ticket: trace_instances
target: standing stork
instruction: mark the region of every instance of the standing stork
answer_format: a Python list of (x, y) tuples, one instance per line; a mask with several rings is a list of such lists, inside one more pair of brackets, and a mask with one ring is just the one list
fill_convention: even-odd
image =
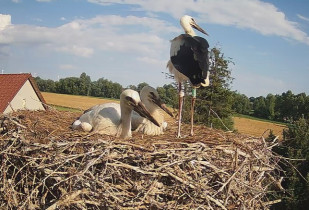
[(195, 135), (194, 134), (193, 129), (193, 122), (194, 108), (196, 96), (196, 88), (209, 86), (209, 64), (208, 51), (209, 45), (206, 39), (195, 35), (193, 28), (197, 30), (206, 35), (208, 35), (195, 21), (191, 16), (185, 15), (180, 19), (180, 23), (186, 33), (178, 36), (171, 40), (170, 59), (167, 65), (171, 74), (173, 74), (178, 85), (179, 97), (179, 112), (178, 131), (177, 138), (181, 137), (180, 133), (180, 129), (182, 117), (182, 112), (184, 92), (182, 88), (182, 83), (189, 80), (192, 86), (191, 113), (191, 136)]

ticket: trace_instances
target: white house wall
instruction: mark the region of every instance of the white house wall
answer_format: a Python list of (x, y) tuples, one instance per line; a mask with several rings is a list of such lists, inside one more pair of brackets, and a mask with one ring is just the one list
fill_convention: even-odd
[[(29, 80), (28, 79), (13, 99), (6, 109), (5, 108), (4, 114), (7, 113), (18, 110), (45, 110), (40, 100), (36, 94)], [(13, 111), (12, 109), (13, 107)]]

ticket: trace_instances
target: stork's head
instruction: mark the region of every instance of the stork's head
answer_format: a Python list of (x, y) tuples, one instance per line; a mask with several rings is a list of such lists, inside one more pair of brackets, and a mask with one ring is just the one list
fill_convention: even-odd
[(150, 86), (144, 86), (141, 91), (140, 94), (142, 101), (147, 100), (151, 103), (153, 103), (159, 107), (172, 117), (173, 117), (173, 114), (171, 112), (163, 102), (160, 97), (158, 93), (155, 88), (154, 88)]
[(128, 90), (123, 91), (120, 96), (120, 100), (121, 106), (123, 106), (127, 107), (132, 110), (136, 111), (141, 116), (146, 118), (155, 124), (155, 125), (160, 126), (160, 125), (149, 112), (145, 106), (142, 102), (138, 93), (138, 92), (135, 91), (130, 89), (126, 89)]
[(183, 28), (187, 34), (192, 35), (190, 36), (194, 36), (195, 35), (195, 31), (194, 33), (193, 28), (196, 29), (202, 33), (206, 35), (208, 35), (207, 32), (202, 29), (195, 21), (193, 17), (186, 15), (185, 15), (180, 19), (180, 23)]

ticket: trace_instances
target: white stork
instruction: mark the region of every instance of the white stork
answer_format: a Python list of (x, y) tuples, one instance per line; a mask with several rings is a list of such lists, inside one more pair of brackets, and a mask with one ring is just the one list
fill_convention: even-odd
[(180, 130), (182, 115), (181, 116), (182, 111), (184, 92), (182, 88), (182, 82), (188, 81), (188, 79), (192, 86), (191, 114), (191, 135), (194, 136), (193, 127), (193, 122), (194, 108), (196, 96), (196, 88), (199, 88), (201, 86), (209, 86), (209, 64), (208, 51), (209, 45), (206, 39), (195, 35), (194, 28), (206, 35), (208, 35), (195, 21), (191, 16), (185, 15), (180, 19), (180, 23), (186, 33), (178, 36), (171, 40), (170, 59), (168, 62), (167, 66), (169, 69), (170, 73), (174, 75), (175, 79), (178, 83), (179, 99), (179, 114), (178, 129), (177, 138), (181, 137)]
[(116, 103), (108, 103), (97, 105), (87, 110), (72, 125), (72, 129), (81, 129), (87, 132), (91, 131), (95, 133), (111, 135), (119, 137), (123, 139), (127, 139), (132, 136), (131, 129), (131, 115), (133, 110), (142, 116), (148, 119), (156, 125), (160, 126), (159, 124), (153, 117), (146, 108), (144, 104), (141, 102), (139, 94), (135, 90), (127, 89), (121, 93), (120, 98), (120, 106)]
[(142, 132), (143, 134), (152, 135), (159, 135), (163, 134), (168, 124), (164, 121), (164, 117), (160, 110), (164, 111), (172, 117), (173, 117), (173, 114), (169, 111), (167, 107), (162, 101), (158, 93), (155, 88), (148, 86), (144, 86), (146, 87), (143, 87), (140, 93), (140, 97), (149, 112), (153, 117), (160, 125), (160, 127), (157, 126), (147, 119), (133, 112), (132, 117), (132, 130), (138, 132)]

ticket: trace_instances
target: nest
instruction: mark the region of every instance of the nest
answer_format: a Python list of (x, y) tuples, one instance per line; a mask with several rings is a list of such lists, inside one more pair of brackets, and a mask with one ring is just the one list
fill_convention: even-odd
[[(267, 195), (272, 191), (281, 189), (278, 163), (280, 158), (272, 153), (271, 146), (262, 139), (214, 130), (200, 126), (196, 126), (196, 136), (179, 139), (175, 138), (175, 127), (171, 126), (169, 130), (163, 135), (155, 137), (133, 134), (132, 140), (126, 141), (109, 136), (72, 131), (69, 126), (80, 113), (52, 111), (23, 111), (14, 113), (8, 116), (0, 116), (0, 208), (11, 209), (118, 209), (188, 209), (192, 208), (207, 209), (268, 209), (272, 203), (278, 202), (268, 200)], [(189, 133), (188, 125), (184, 125), (182, 133)]]

